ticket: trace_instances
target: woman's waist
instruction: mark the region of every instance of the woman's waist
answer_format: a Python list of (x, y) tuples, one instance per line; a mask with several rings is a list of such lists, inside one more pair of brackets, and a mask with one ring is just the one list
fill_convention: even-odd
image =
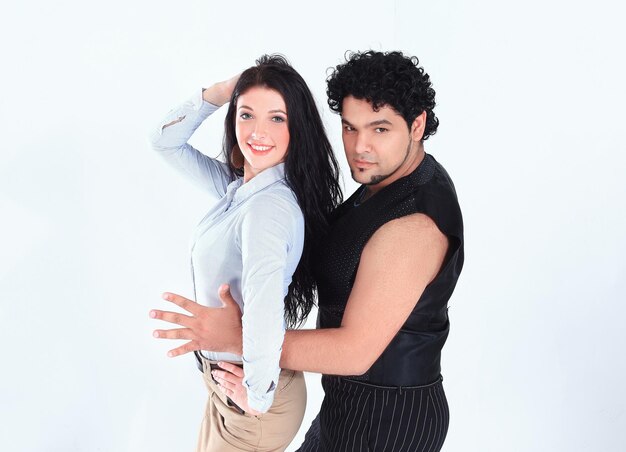
[(237, 363), (242, 363), (242, 357), (236, 354), (223, 352), (218, 352), (203, 350), (199, 351), (203, 357), (209, 360), (216, 361), (225, 361)]

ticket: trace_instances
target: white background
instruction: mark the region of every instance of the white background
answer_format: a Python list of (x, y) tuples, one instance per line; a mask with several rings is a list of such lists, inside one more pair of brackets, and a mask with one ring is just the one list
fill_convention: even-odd
[[(292, 2), (126, 1), (91, 2), (63, 0), (13, 3), (0, 14), (0, 231), (0, 451), (186, 451), (194, 448), (206, 394), (191, 357), (169, 359), (164, 355), (171, 345), (150, 337), (157, 323), (148, 319), (149, 308), (166, 307), (158, 296), (165, 290), (191, 295), (187, 245), (191, 231), (208, 207), (206, 197), (151, 153), (145, 137), (162, 115), (198, 88), (233, 75), (267, 52), (283, 52), (311, 85), (343, 168), (347, 195), (355, 188), (346, 170), (337, 119), (325, 106), (325, 69), (341, 62), (345, 50), (399, 50), (418, 56), (435, 83), (441, 127), (426, 147), (448, 170), (456, 184), (466, 223), (466, 265), (450, 307), (452, 331), (443, 356), (444, 381), (451, 409), (450, 431), (443, 451), (487, 452), (518, 451), (626, 451), (626, 405), (624, 345), (626, 222), (626, 147), (623, 136), (626, 105), (623, 12), (618, 2), (545, 1), (505, 2), (494, 1), (317, 1), (313, 7)], [(193, 143), (212, 156), (219, 154), (222, 126), (219, 114), (194, 135)], [(300, 442), (322, 398), (317, 376), (310, 376), (308, 413), (296, 442)]]

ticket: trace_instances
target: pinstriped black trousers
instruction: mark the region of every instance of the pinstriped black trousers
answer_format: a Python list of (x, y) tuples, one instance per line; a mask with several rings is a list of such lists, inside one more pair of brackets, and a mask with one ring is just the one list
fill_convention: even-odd
[(328, 452), (351, 451), (359, 452), (372, 451), (398, 452), (402, 451), (421, 452), (439, 452), (443, 444), (447, 433), (449, 418), (448, 404), (442, 385), (442, 377), (430, 385), (411, 387), (383, 387), (335, 376), (322, 376), (322, 383), (325, 393), (320, 412), (311, 425), (298, 452)]

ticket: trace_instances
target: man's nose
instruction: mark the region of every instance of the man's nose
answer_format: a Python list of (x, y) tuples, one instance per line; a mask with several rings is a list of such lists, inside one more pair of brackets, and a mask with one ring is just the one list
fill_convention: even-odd
[(355, 146), (355, 151), (359, 154), (365, 153), (370, 151), (371, 147), (367, 138), (364, 133), (358, 133), (356, 137)]

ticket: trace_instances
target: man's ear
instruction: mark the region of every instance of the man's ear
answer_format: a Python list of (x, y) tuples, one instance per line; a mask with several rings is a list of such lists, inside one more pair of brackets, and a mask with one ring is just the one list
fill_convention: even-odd
[(421, 114), (416, 117), (412, 124), (410, 134), (411, 132), (411, 139), (414, 141), (421, 141), (423, 137), (426, 124), (427, 114), (425, 110)]

